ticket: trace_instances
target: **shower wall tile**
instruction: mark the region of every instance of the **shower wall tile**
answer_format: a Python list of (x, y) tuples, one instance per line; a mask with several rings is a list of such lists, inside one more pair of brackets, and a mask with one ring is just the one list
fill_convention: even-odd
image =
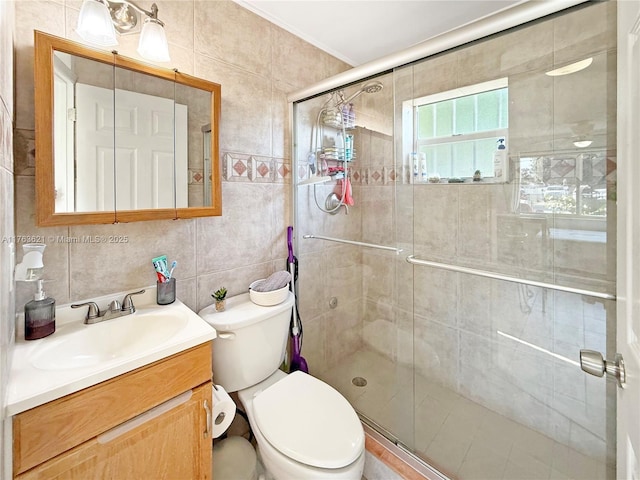
[(304, 318), (313, 319), (320, 317), (325, 311), (328, 301), (326, 291), (325, 277), (327, 268), (325, 264), (325, 257), (323, 252), (312, 252), (297, 255), (299, 263), (298, 279), (297, 286), (299, 294), (299, 309)]
[(394, 189), (381, 186), (370, 186), (361, 190), (360, 201), (359, 201), (362, 212), (362, 241), (369, 243), (388, 246), (393, 246), (395, 237), (394, 220), (395, 215), (394, 206)]
[(358, 170), (363, 170), (372, 165), (372, 140), (371, 142), (372, 131), (358, 126), (354, 135), (354, 147), (357, 153), (357, 158), (351, 165)]
[(436, 255), (441, 258), (451, 258), (456, 257), (457, 253), (459, 217), (459, 187), (443, 184), (441, 185), (421, 185), (414, 188), (414, 236), (415, 252), (417, 256), (432, 257)]
[[(298, 246), (299, 250), (298, 255), (301, 255), (305, 253), (318, 252), (322, 251), (330, 245), (328, 242), (316, 239), (304, 239), (303, 236), (308, 234), (330, 236), (327, 232), (325, 228), (326, 223), (332, 221), (333, 217), (329, 218), (328, 214), (322, 212), (315, 203), (316, 199), (319, 205), (324, 206), (325, 198), (331, 193), (333, 186), (323, 185), (309, 185), (297, 187), (297, 195), (296, 208), (297, 212), (296, 235), (298, 235)], [(354, 195), (357, 190), (354, 187)]]
[[(480, 41), (458, 52), (458, 58), (460, 66), (458, 73), (459, 86), (470, 85), (533, 70), (538, 70), (546, 68), (552, 65), (553, 57), (553, 25), (549, 22), (541, 22), (522, 29), (511, 31), (506, 34), (500, 34), (489, 39)], [(518, 45), (517, 49), (512, 45)]]
[(501, 187), (486, 185), (475, 185), (468, 188), (461, 186), (458, 191), (459, 203), (459, 216), (458, 255), (474, 261), (490, 261), (491, 247), (495, 240), (493, 236), (494, 227), (493, 222), (496, 212), (493, 192)]
[[(554, 149), (559, 150), (569, 150), (575, 148), (572, 143), (579, 138), (588, 138), (593, 141), (591, 148), (605, 148), (609, 145), (614, 146), (615, 142), (607, 143), (609, 139), (608, 134), (615, 133), (615, 118), (611, 118), (615, 113), (615, 106), (611, 104), (611, 98), (615, 103), (615, 94), (607, 94), (608, 85), (615, 84), (615, 78), (610, 78), (610, 69), (616, 70), (615, 53), (605, 51), (591, 57), (594, 61), (589, 67), (570, 76), (562, 76), (554, 77), (553, 89), (554, 93), (553, 113), (554, 135)], [(584, 98), (590, 95), (592, 91), (604, 92), (588, 102), (584, 102)]]
[(376, 132), (377, 131), (372, 131), (370, 135), (370, 165), (393, 166), (393, 139), (391, 136)]
[(413, 186), (397, 184), (395, 190), (395, 199), (394, 197), (395, 207), (396, 239), (399, 244), (409, 244), (413, 243), (414, 233), (414, 191)]
[(335, 248), (327, 250), (323, 253), (323, 262), (325, 266), (325, 289), (326, 301), (325, 305), (327, 305), (330, 298), (334, 297), (338, 298), (339, 303), (343, 301), (353, 301), (362, 297), (363, 293), (363, 288), (361, 280), (363, 273), (362, 253), (359, 247), (353, 246), (337, 244)]
[(554, 91), (554, 82), (553, 77), (546, 76), (542, 70), (538, 70), (515, 75), (509, 76), (509, 154), (515, 158), (533, 153), (551, 151), (553, 139)]
[(375, 351), (392, 361), (397, 361), (398, 328), (395, 323), (395, 312), (392, 305), (388, 304), (381, 299), (375, 300), (364, 300), (363, 316), (362, 339), (367, 348)]
[[(454, 89), (460, 87), (461, 75), (461, 71), (465, 68), (465, 75), (467, 64), (460, 61), (461, 53), (458, 51), (449, 53), (441, 54), (419, 63), (414, 66), (412, 74), (405, 80), (401, 83), (412, 86), (406, 90), (409, 95), (407, 99), (417, 98)], [(429, 81), (424, 81), (427, 77)]]
[(376, 301), (380, 300), (389, 305), (393, 304), (394, 294), (394, 276), (395, 263), (389, 260), (389, 256), (372, 251), (363, 251), (362, 256), (362, 293), (365, 298), (369, 300)]
[(458, 320), (457, 301), (459, 294), (459, 274), (427, 267), (426, 268), (414, 269), (414, 310), (416, 314), (428, 319), (452, 326), (456, 325)]
[[(326, 217), (323, 227), (323, 231), (322, 235), (347, 240), (356, 240), (360, 239), (361, 231), (362, 211), (361, 198), (354, 197), (355, 206), (349, 207), (348, 216), (345, 212), (344, 206), (334, 215), (321, 214)], [(337, 186), (329, 185), (323, 189), (317, 188), (318, 193), (317, 198), (322, 207), (324, 204), (324, 199), (333, 191), (340, 191)], [(356, 190), (352, 190), (355, 196)], [(315, 205), (312, 207), (318, 210)]]
[(303, 323), (304, 333), (304, 341), (302, 347), (302, 355), (308, 363), (309, 372), (313, 375), (318, 376), (322, 374), (327, 367), (328, 364), (326, 355), (325, 334), (326, 327), (321, 316), (317, 318), (309, 318), (301, 314)]
[(396, 360), (399, 365), (404, 366), (412, 366), (414, 361), (414, 345), (413, 312), (401, 309), (396, 307), (394, 313), (396, 321), (396, 344), (395, 348), (396, 354)]
[[(408, 100), (413, 100), (415, 97), (414, 92), (418, 83), (413, 72), (417, 65), (409, 65), (411, 66), (400, 67), (395, 70), (392, 79), (392, 83), (396, 99), (396, 114), (401, 111), (401, 103)], [(401, 122), (402, 115), (396, 115), (396, 120), (395, 131), (402, 131)], [(397, 129), (400, 124), (400, 130)]]
[(414, 330), (414, 346), (415, 368), (418, 373), (428, 379), (446, 387), (456, 390), (458, 386), (459, 376), (458, 370), (460, 350), (458, 333), (455, 329), (437, 322), (432, 321), (422, 316), (416, 314), (414, 318), (415, 323)]
[(330, 368), (340, 364), (342, 358), (350, 354), (359, 349), (362, 345), (362, 304), (358, 299), (339, 302), (337, 307), (324, 314), (323, 323), (325, 327), (324, 333), (325, 337), (324, 341), (326, 352), (326, 366)]
[(458, 312), (458, 324), (461, 329), (491, 338), (494, 334), (492, 303), (492, 284), (490, 281), (484, 282), (478, 282), (477, 279), (469, 275), (461, 275), (459, 281)]
[[(585, 8), (574, 12), (570, 15), (559, 16), (553, 20), (553, 32), (550, 36), (554, 41), (554, 54), (555, 66), (561, 66), (565, 64), (580, 60), (604, 49), (616, 49), (616, 29), (610, 26), (616, 24), (616, 2), (603, 2), (592, 8)], [(590, 26), (585, 29), (585, 25)]]
[[(400, 311), (412, 311), (414, 302), (414, 291), (413, 287), (414, 283), (414, 267), (406, 261), (406, 257), (401, 253), (394, 256), (395, 270), (394, 299), (394, 306)], [(408, 247), (405, 251), (409, 251)], [(389, 257), (386, 261), (390, 261)]]

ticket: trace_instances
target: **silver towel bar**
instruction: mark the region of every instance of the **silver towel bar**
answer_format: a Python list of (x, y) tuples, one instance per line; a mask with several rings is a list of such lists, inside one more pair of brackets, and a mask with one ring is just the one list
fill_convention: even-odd
[(462, 273), (511, 282), (533, 286), (571, 293), (589, 296), (607, 300), (616, 300), (616, 296), (611, 294), (583, 289), (574, 288), (555, 284), (525, 279), (508, 275), (499, 274), (493, 272), (431, 261), (423, 260), (416, 258), (412, 255), (406, 256), (406, 261), (411, 264), (425, 266)]
[(310, 234), (308, 234), (303, 236), (304, 239), (317, 239), (358, 246), (377, 249), (383, 250), (392, 251), (398, 254), (404, 250), (398, 248), (368, 243), (341, 239)]

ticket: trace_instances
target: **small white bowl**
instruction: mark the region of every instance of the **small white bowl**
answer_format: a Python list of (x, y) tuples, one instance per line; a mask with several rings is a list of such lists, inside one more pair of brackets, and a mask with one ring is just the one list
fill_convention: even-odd
[(253, 290), (253, 287), (265, 279), (260, 279), (251, 283), (249, 287), (249, 293), (251, 301), (257, 305), (266, 306), (273, 306), (281, 303), (287, 299), (289, 288), (288, 283), (286, 286), (276, 290), (265, 292), (258, 292)]

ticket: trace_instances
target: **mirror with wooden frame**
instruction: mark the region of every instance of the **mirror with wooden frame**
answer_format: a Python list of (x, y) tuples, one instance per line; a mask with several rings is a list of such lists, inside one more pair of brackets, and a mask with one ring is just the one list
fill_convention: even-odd
[(80, 44), (36, 31), (35, 38), (36, 218), (39, 226), (94, 224), (221, 215), (221, 184), (218, 142), (221, 96), (221, 85), (171, 70), (148, 65), (112, 52), (95, 50)]

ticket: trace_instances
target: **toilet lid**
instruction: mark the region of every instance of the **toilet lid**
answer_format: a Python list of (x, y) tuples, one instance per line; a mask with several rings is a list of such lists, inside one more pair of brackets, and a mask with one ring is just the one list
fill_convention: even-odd
[(298, 371), (291, 374), (257, 394), (253, 400), (253, 408), (256, 424), (260, 431), (272, 446), (288, 457), (307, 465), (322, 468), (341, 468), (354, 462), (364, 450), (364, 435), (362, 426), (353, 408), (341, 394), (325, 383), (307, 374)]

